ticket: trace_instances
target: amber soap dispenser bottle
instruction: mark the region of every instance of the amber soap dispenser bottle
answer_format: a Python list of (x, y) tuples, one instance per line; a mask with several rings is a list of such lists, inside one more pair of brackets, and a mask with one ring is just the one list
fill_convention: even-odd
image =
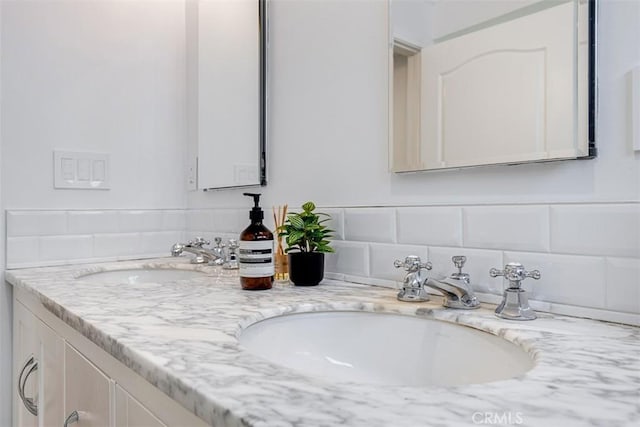
[(259, 204), (260, 194), (248, 193), (242, 193), (246, 196), (253, 197), (254, 201), (254, 206), (250, 212), (250, 216), (251, 224), (240, 234), (239, 247), (239, 272), (242, 289), (249, 290), (264, 290), (271, 289), (274, 279), (274, 241), (272, 232), (267, 229), (263, 224), (264, 213)]

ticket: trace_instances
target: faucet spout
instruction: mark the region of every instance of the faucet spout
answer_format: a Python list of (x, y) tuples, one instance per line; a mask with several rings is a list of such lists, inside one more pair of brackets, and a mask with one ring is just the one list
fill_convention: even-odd
[(477, 298), (474, 294), (467, 278), (447, 277), (435, 279), (433, 278), (427, 278), (424, 285), (440, 292), (445, 296), (445, 300), (443, 303), (444, 307), (463, 309), (473, 309), (478, 308), (480, 304)]
[(195, 254), (195, 257), (190, 261), (195, 264), (213, 263), (217, 260), (222, 258), (222, 256), (215, 253), (211, 250), (203, 247), (203, 244), (209, 244), (201, 240), (196, 239), (196, 242), (189, 242), (185, 244), (181, 243), (177, 243), (172, 246), (171, 255), (175, 257), (180, 256), (184, 252)]

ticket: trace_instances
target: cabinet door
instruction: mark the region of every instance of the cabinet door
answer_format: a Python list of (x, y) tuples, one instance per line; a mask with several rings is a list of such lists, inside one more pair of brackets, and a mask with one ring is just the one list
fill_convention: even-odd
[(138, 401), (118, 385), (116, 385), (115, 391), (116, 413), (116, 427), (165, 427), (167, 426), (158, 419), (146, 408)]
[(37, 322), (38, 338), (40, 346), (40, 361), (38, 366), (39, 376), (39, 395), (38, 408), (39, 426), (59, 426), (64, 415), (64, 403), (63, 399), (64, 389), (64, 340), (50, 328), (38, 319)]
[[(17, 302), (14, 305), (14, 373), (15, 377), (14, 388), (14, 425), (21, 427), (50, 426), (59, 425), (63, 415), (63, 370), (64, 360), (63, 356), (64, 340), (35, 316), (21, 304)], [(25, 399), (30, 400), (32, 408), (37, 411), (37, 415), (30, 412), (20, 396), (20, 389)]]
[[(37, 366), (34, 368), (34, 364), (37, 364), (39, 357), (39, 344), (37, 336), (36, 318), (21, 304), (15, 302), (14, 307), (13, 346), (13, 352), (14, 366), (13, 370), (14, 380), (13, 394), (14, 400), (13, 424), (18, 427), (36, 427), (38, 423), (37, 415), (30, 413), (19, 395), (18, 389), (24, 389), (23, 395), (33, 400), (36, 405), (39, 399), (38, 392), (39, 385)], [(36, 369), (29, 374), (32, 368)]]
[(66, 343), (65, 348), (65, 418), (76, 412), (78, 416), (76, 420), (68, 426), (79, 427), (101, 427), (110, 426), (110, 410), (111, 404), (110, 395), (110, 380), (100, 370), (72, 347)]

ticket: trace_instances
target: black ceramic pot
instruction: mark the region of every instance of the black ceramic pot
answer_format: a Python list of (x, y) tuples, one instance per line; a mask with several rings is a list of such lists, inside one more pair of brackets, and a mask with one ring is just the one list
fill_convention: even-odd
[(313, 286), (317, 285), (322, 281), (324, 274), (324, 253), (314, 252), (293, 252), (288, 254), (289, 270), (289, 280), (298, 286)]

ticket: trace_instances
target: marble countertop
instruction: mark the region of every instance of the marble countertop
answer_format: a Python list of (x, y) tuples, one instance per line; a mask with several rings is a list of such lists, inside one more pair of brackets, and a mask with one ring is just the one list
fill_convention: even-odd
[[(495, 318), (491, 306), (470, 312), (442, 308), (437, 297), (426, 303), (398, 303), (393, 289), (327, 280), (317, 287), (276, 287), (268, 291), (242, 291), (236, 273), (188, 264), (184, 257), (16, 270), (6, 271), (6, 281), (35, 295), (48, 310), (212, 426), (344, 426), (388, 427), (496, 425), (559, 426), (563, 427), (593, 425), (614, 426), (638, 425), (640, 418), (640, 328), (597, 321), (540, 313), (537, 321), (517, 322)], [(495, 334), (524, 347), (535, 359), (535, 367), (522, 377), (484, 384), (446, 387), (408, 387), (337, 383), (307, 376), (252, 356), (238, 345), (237, 337), (244, 327), (262, 319), (286, 313), (327, 310), (381, 311), (419, 316), (463, 324)], [(198, 269), (208, 274), (198, 278), (161, 283), (120, 284), (116, 283), (96, 284), (80, 278), (90, 272), (140, 268)], [(473, 349), (469, 349), (469, 363), (473, 364)]]

